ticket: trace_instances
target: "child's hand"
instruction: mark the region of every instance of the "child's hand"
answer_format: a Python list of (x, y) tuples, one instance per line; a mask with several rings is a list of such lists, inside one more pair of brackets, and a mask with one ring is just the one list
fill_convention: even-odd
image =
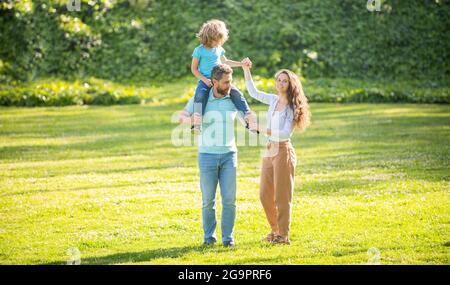
[(250, 68), (252, 67), (252, 63), (250, 59), (247, 57), (248, 58), (244, 58), (241, 62), (244, 68), (245, 67)]
[(207, 80), (203, 80), (203, 81), (208, 87), (212, 87), (212, 83), (210, 79), (205, 79)]

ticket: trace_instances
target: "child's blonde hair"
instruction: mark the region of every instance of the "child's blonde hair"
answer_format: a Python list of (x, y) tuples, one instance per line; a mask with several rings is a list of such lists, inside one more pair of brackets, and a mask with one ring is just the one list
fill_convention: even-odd
[(210, 20), (203, 24), (200, 30), (196, 35), (200, 40), (203, 45), (210, 47), (213, 42), (217, 42), (219, 45), (223, 45), (227, 41), (228, 37), (228, 30), (224, 22), (219, 20), (214, 19)]

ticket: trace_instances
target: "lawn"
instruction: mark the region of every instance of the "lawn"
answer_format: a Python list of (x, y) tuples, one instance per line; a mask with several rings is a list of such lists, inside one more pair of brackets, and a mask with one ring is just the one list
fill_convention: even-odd
[[(195, 146), (173, 146), (170, 135), (177, 125), (171, 122), (171, 115), (183, 105), (176, 101), (169, 104), (128, 105), (103, 107), (84, 106), (24, 108), (0, 107), (0, 264), (66, 264), (69, 248), (77, 248), (81, 253), (81, 264), (368, 264), (369, 260), (368, 250), (373, 247), (380, 251), (380, 264), (450, 264), (450, 105), (401, 104), (345, 104), (311, 103), (312, 125), (304, 134), (294, 134), (293, 142), (297, 155), (291, 246), (270, 246), (259, 241), (269, 230), (258, 196), (261, 146), (239, 146), (237, 217), (235, 231), (236, 247), (231, 249), (220, 246), (202, 248), (201, 201)], [(255, 105), (257, 111), (266, 110), (265, 106)], [(217, 209), (220, 220), (220, 195)]]

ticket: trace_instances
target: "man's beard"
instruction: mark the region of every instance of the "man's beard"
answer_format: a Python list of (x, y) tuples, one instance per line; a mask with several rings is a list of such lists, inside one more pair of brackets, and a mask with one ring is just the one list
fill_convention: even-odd
[(231, 88), (226, 89), (222, 89), (219, 87), (217, 87), (217, 92), (222, 95), (224, 96), (228, 95), (231, 89)]

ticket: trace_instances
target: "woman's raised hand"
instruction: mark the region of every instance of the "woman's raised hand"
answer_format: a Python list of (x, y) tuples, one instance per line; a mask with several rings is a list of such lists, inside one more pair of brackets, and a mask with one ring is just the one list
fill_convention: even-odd
[(245, 58), (241, 61), (241, 62), (243, 66), (241, 67), (246, 68), (250, 68), (252, 67), (252, 63), (250, 59), (247, 57)]
[(252, 65), (252, 63), (249, 58), (246, 58), (241, 61), (243, 65), (242, 66), (244, 73), (245, 80), (252, 80), (251, 72), (250, 69)]

